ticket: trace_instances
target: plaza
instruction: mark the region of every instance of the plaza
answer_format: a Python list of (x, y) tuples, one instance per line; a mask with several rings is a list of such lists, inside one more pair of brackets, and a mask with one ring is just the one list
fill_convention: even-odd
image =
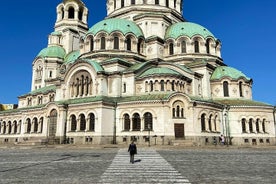
[(129, 183), (186, 183), (199, 184), (206, 183), (210, 184), (219, 183), (231, 183), (235, 184), (246, 183), (256, 183), (269, 184), (276, 183), (276, 179), (274, 173), (276, 154), (276, 149), (271, 147), (267, 148), (245, 148), (220, 146), (208, 147), (203, 148), (199, 147), (182, 148), (174, 146), (166, 147), (157, 146), (147, 147), (140, 147), (138, 144), (138, 153), (135, 157), (136, 162), (133, 164), (129, 163), (129, 156), (127, 152), (127, 146), (115, 146), (106, 147), (73, 146), (63, 147), (8, 147), (0, 149), (1, 154), (0, 161), (0, 183), (5, 184), (26, 183), (30, 184), (34, 183), (45, 184), (74, 184)]

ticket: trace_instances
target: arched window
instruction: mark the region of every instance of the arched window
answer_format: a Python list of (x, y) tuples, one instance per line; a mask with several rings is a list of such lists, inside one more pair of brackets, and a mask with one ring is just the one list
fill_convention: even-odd
[(114, 49), (119, 49), (119, 38), (118, 37), (114, 37)]
[(3, 134), (6, 134), (6, 122), (3, 122)]
[(62, 19), (64, 19), (64, 8), (62, 8), (61, 11), (62, 11), (61, 16)]
[(130, 116), (128, 114), (124, 114), (123, 118), (124, 116), (124, 129), (125, 131), (129, 131), (130, 129)]
[(132, 118), (133, 128), (134, 131), (140, 131), (141, 127), (141, 119), (139, 114), (137, 113), (135, 113)]
[(13, 122), (14, 129), (13, 134), (16, 134), (17, 132), (18, 126), (16, 121)]
[(212, 131), (212, 115), (210, 115), (209, 118), (208, 122), (209, 130)]
[(242, 82), (239, 82), (239, 87), (240, 97), (243, 97), (243, 91), (242, 86)]
[(175, 91), (175, 81), (172, 81), (171, 86), (172, 91)]
[(135, 5), (136, 4), (135, 0), (131, 0), (131, 5)]
[(36, 117), (34, 120), (34, 132), (37, 133), (38, 131), (38, 119)]
[(166, 7), (169, 7), (169, 0), (166, 0)]
[(150, 91), (153, 91), (154, 90), (154, 86), (153, 81), (150, 81)]
[(176, 8), (176, 1), (178, 0), (174, 0), (174, 8)]
[(256, 132), (259, 133), (260, 131), (260, 126), (259, 125), (260, 119), (257, 119), (256, 122)]
[(155, 0), (155, 5), (159, 5), (159, 0)]
[(92, 113), (90, 113), (89, 116), (89, 131), (95, 131), (95, 115)]
[(85, 131), (86, 129), (86, 120), (84, 114), (81, 114), (80, 117), (80, 131)]
[(69, 11), (68, 14), (68, 18), (70, 19), (74, 19), (75, 11), (73, 7), (70, 7), (68, 11)]
[(229, 97), (229, 92), (228, 83), (229, 82), (225, 81), (224, 80), (223, 85), (224, 97)]
[(201, 131), (206, 131), (205, 118), (206, 120), (205, 116), (206, 118), (206, 114), (202, 114), (201, 117)]
[(249, 132), (252, 133), (253, 131), (253, 119), (251, 119), (253, 118), (249, 119)]
[(81, 22), (83, 18), (83, 8), (80, 8), (80, 10), (78, 14), (78, 18)]
[(199, 41), (195, 41), (194, 43), (194, 47), (195, 53), (199, 53)]
[(165, 91), (165, 84), (164, 80), (161, 80), (160, 85), (160, 89), (161, 91)]
[(121, 0), (121, 7), (124, 7), (124, 1), (126, 0)]
[(10, 121), (8, 123), (8, 134), (11, 134), (12, 125)]
[(126, 93), (127, 91), (127, 87), (126, 83), (123, 83), (123, 93)]
[(71, 131), (76, 131), (77, 126), (77, 122), (76, 117), (75, 115), (72, 115), (70, 119), (71, 119)]
[(144, 114), (144, 127), (145, 125), (144, 130), (152, 130), (153, 128), (153, 118), (151, 113), (148, 112)]
[(206, 44), (206, 53), (209, 54), (210, 52), (210, 41), (211, 40), (207, 39)]
[(40, 128), (39, 132), (42, 133), (43, 131), (43, 126), (44, 118), (42, 116), (39, 121), (40, 127)]
[(175, 44), (171, 43), (169, 45), (169, 55), (173, 55), (174, 53), (174, 45)]
[(131, 38), (129, 36), (126, 40), (127, 48), (128, 51), (131, 51)]
[(244, 117), (242, 120), (242, 133), (246, 133), (246, 119)]
[(180, 117), (180, 107), (181, 106), (177, 105), (176, 110), (176, 117)]
[(262, 126), (263, 132), (266, 133), (266, 129), (265, 122), (267, 120), (263, 119)]
[(93, 51), (94, 49), (94, 41), (92, 36), (90, 39), (90, 51)]
[(116, 3), (117, 0), (114, 0), (114, 9), (116, 9), (117, 8)]
[(31, 120), (29, 119), (27, 119), (27, 129), (26, 133), (30, 133), (31, 131)]
[(139, 39), (137, 46), (137, 48), (138, 54), (142, 54), (144, 52), (143, 49), (144, 45), (143, 47), (143, 40), (141, 39)]
[(105, 37), (101, 37), (101, 47), (99, 48), (103, 49), (101, 50), (106, 49), (106, 38)]
[(217, 122), (218, 116), (216, 115), (214, 119), (214, 131), (217, 131)]
[(182, 41), (181, 44), (181, 53), (186, 53), (187, 52), (186, 45), (186, 41)]

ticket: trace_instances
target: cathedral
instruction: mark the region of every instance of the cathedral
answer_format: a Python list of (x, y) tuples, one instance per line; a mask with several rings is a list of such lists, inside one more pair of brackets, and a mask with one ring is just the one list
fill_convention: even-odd
[(106, 4), (107, 12), (106, 18), (92, 26), (88, 26), (88, 20), (89, 10), (81, 0), (63, 0), (56, 7), (57, 16), (53, 32), (49, 33), (47, 47), (41, 49), (32, 62), (32, 82), (30, 92), (18, 96), (18, 107), (0, 111), (0, 144), (7, 144), (118, 144), (127, 144), (133, 140), (138, 144), (167, 145), (190, 145), (197, 146), (210, 145), (218, 141), (220, 136), (224, 136), (226, 145), (248, 146), (257, 145), (275, 145), (275, 110), (272, 105), (252, 100), (252, 90), (253, 80), (240, 71), (226, 64), (221, 55), (222, 43), (211, 31), (197, 23), (187, 22), (183, 16), (183, 0), (107, 0)]

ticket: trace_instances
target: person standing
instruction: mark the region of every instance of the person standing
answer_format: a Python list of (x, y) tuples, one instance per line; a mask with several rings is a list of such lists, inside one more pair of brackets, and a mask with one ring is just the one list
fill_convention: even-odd
[(130, 162), (133, 163), (134, 163), (134, 155), (137, 154), (137, 148), (135, 143), (134, 142), (133, 140), (129, 146), (128, 151), (130, 154)]
[(220, 136), (221, 140), (221, 144), (224, 145), (225, 143), (225, 139), (223, 135)]

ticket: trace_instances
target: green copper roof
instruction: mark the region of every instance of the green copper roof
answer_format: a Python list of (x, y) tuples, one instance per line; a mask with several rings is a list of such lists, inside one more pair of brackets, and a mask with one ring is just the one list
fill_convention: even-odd
[(171, 69), (167, 68), (164, 68), (158, 67), (156, 68), (152, 68), (146, 71), (139, 76), (138, 77), (138, 78), (142, 78), (150, 76), (159, 75), (157, 76), (164, 75), (177, 75), (181, 76), (181, 74)]
[(27, 94), (33, 95), (40, 94), (47, 94), (45, 93), (56, 91), (56, 86), (52, 85), (53, 86), (48, 86), (35, 90), (34, 90)]
[(51, 35), (56, 36), (61, 36), (63, 34), (61, 32), (57, 31), (53, 32), (52, 31)]
[(78, 50), (79, 51), (74, 51), (70, 53), (66, 56), (64, 60), (66, 64), (67, 63), (72, 63), (76, 60), (77, 60), (80, 55), (80, 51)]
[(96, 60), (86, 59), (82, 59), (82, 61), (85, 61), (91, 65), (92, 65), (96, 72), (100, 72), (104, 71), (104, 69)]
[(262, 102), (260, 102), (247, 99), (217, 99), (213, 101), (219, 103), (220, 103), (224, 105), (237, 106), (270, 106), (272, 105)]
[(189, 22), (181, 22), (174, 24), (169, 27), (166, 32), (165, 39), (171, 38), (176, 39), (179, 37), (184, 36), (191, 38), (196, 35), (202, 36), (204, 38), (211, 37), (215, 38), (215, 36), (208, 30), (202, 26), (201, 25)]
[(52, 46), (45, 48), (42, 50), (40, 52), (37, 56), (38, 57), (47, 57), (58, 58), (62, 58), (62, 59), (64, 58), (66, 54), (65, 49), (60, 46)]
[(88, 33), (86, 34), (91, 34), (95, 35), (100, 32), (103, 31), (109, 34), (116, 31), (120, 32), (124, 35), (129, 34), (127, 33), (132, 33), (136, 36), (138, 37), (143, 36), (143, 34), (140, 28), (134, 22), (124, 19), (113, 18), (111, 19), (107, 19), (100, 22), (99, 22), (89, 29)]
[(211, 77), (211, 80), (219, 80), (225, 77), (231, 77), (229, 78), (237, 80), (241, 78), (245, 78), (247, 80), (251, 80), (250, 78), (246, 77), (247, 76), (240, 71), (234, 68), (226, 66), (220, 66), (216, 68)]

